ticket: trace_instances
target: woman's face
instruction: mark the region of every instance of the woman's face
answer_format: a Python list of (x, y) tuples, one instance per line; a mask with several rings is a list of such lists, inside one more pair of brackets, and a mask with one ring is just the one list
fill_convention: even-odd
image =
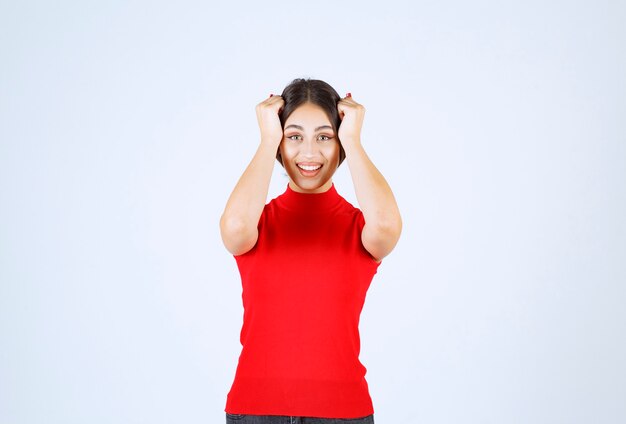
[(322, 108), (311, 103), (305, 103), (293, 111), (285, 122), (283, 131), (284, 135), (279, 148), (281, 154), (284, 167), (290, 178), (289, 184), (292, 190), (305, 193), (319, 193), (327, 191), (332, 186), (332, 177), (338, 166), (339, 160), (340, 145), (329, 119)]

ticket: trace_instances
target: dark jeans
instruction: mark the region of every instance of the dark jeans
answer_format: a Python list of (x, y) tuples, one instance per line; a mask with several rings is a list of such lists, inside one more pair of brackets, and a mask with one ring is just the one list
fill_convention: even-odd
[(341, 418), (326, 418), (304, 417), (279, 416), (275, 415), (250, 415), (232, 414), (226, 413), (226, 423), (229, 424), (374, 424), (374, 417), (371, 415), (365, 417), (353, 419)]

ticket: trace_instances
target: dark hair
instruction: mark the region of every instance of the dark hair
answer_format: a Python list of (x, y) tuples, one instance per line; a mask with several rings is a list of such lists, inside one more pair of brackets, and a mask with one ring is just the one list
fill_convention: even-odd
[[(338, 139), (338, 131), (341, 121), (337, 108), (340, 97), (336, 90), (327, 83), (321, 80), (297, 78), (293, 80), (290, 84), (286, 86), (281, 95), (285, 103), (279, 115), (280, 122), (283, 128), (288, 117), (301, 105), (308, 102), (316, 105), (322, 108), (328, 116), (335, 134)], [(345, 158), (345, 152), (339, 139), (340, 152), (338, 166), (342, 163)], [(276, 156), (280, 164), (284, 167), (279, 149)]]

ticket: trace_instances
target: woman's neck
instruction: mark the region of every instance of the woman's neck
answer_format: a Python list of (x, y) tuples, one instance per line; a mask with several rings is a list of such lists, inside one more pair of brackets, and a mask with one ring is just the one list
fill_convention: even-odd
[(289, 187), (294, 191), (300, 193), (308, 193), (313, 194), (322, 193), (327, 191), (332, 187), (333, 183), (331, 178), (321, 186), (315, 189), (308, 190), (300, 187), (296, 184), (295, 184), (293, 180), (289, 179)]

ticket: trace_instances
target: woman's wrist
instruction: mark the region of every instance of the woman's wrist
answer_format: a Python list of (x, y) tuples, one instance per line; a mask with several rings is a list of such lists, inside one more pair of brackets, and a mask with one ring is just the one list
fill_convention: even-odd
[(361, 144), (361, 142), (360, 138), (343, 138), (345, 139), (341, 139), (341, 144), (346, 154), (346, 157), (350, 155), (352, 151), (363, 148)]
[(266, 136), (262, 135), (261, 138), (261, 144), (264, 145), (270, 146), (270, 147), (278, 149), (282, 140), (282, 136), (278, 137), (274, 136)]
[(257, 155), (264, 157), (275, 159), (281, 142), (277, 143), (272, 140), (261, 139), (261, 141), (257, 149)]

